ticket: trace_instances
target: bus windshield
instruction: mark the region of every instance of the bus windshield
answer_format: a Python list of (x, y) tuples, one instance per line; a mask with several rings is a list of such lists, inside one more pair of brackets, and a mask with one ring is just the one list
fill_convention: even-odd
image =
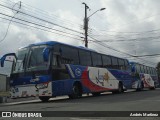
[(36, 70), (39, 69), (44, 69), (48, 68), (48, 63), (50, 62), (45, 62), (43, 56), (43, 51), (46, 46), (35, 46), (31, 48), (31, 51), (29, 57), (29, 63), (28, 68), (33, 70), (36, 69)]
[(42, 45), (44, 46), (36, 46), (29, 48), (23, 48), (19, 50), (18, 51), (16, 55), (17, 55), (17, 60), (15, 65), (14, 66), (13, 73), (24, 72), (25, 68), (27, 70), (25, 71), (36, 70), (46, 70), (48, 67), (50, 61), (46, 62), (44, 60), (43, 55), (43, 51), (46, 46)]
[(24, 49), (20, 49), (17, 53), (17, 61), (15, 65), (14, 71), (12, 72), (19, 72), (24, 70), (24, 66), (26, 61), (26, 59), (29, 49), (27, 48), (22, 48)]

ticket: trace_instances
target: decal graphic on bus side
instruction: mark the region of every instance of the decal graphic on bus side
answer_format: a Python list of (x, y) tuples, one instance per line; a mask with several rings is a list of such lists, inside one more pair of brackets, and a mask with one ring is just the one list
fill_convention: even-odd
[(145, 74), (141, 73), (140, 76), (140, 77), (144, 84), (144, 87), (154, 87), (154, 82), (150, 75), (149, 74)]
[(82, 74), (82, 84), (86, 87), (88, 88), (93, 92), (103, 91), (110, 90), (118, 89), (119, 80), (116, 79), (106, 68), (102, 68), (88, 67)]

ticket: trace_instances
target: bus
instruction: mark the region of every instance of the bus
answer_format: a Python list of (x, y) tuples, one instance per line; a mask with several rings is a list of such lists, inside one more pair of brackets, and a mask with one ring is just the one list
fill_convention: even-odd
[[(128, 89), (132, 89), (133, 85), (134, 78), (131, 74), (130, 62), (126, 59), (121, 58), (109, 55), (102, 54), (90, 49), (82, 47), (78, 47), (58, 42), (54, 41), (49, 41), (47, 42), (42, 42), (34, 44), (31, 44), (18, 50), (17, 53), (9, 53), (4, 55), (1, 59), (1, 65), (3, 68), (5, 59), (9, 56), (13, 56), (14, 58), (10, 78), (10, 82), (11, 90), (10, 88), (11, 98), (32, 97), (38, 96), (42, 101), (48, 101), (50, 98), (58, 96), (67, 95), (71, 98), (78, 98), (82, 96), (82, 94), (87, 94), (91, 93), (96, 96), (103, 92), (110, 91), (114, 93), (121, 93)], [(139, 89), (140, 86), (137, 86), (137, 89)]]
[[(158, 87), (159, 84), (157, 71), (156, 68), (151, 67), (135, 62), (130, 62), (132, 75), (134, 79), (133, 86), (133, 88), (139, 88), (136, 90), (143, 90), (143, 88), (148, 88), (152, 90), (153, 90), (157, 87)], [(139, 86), (141, 87), (136, 87)]]

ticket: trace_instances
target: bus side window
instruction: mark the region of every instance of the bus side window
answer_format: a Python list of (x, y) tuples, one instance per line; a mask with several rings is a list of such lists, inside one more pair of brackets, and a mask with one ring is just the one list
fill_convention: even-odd
[(54, 56), (51, 58), (53, 58), (52, 61), (52, 66), (56, 68), (60, 68), (62, 64), (61, 59), (61, 58), (60, 54), (56, 54), (58, 53), (52, 55)]
[(119, 69), (121, 70), (125, 70), (125, 63), (123, 59), (118, 58)]
[(129, 62), (125, 59), (124, 63), (125, 61), (125, 70), (126, 70), (130, 69)]
[(102, 55), (103, 67), (112, 68), (112, 66), (111, 57), (106, 55)]
[(92, 64), (91, 55), (89, 51), (81, 50), (79, 50), (80, 64), (86, 66), (91, 66)]
[(61, 45), (61, 58), (62, 62), (61, 60), (62, 64), (77, 64), (75, 65), (79, 64), (78, 49), (72, 47), (64, 46), (66, 45)]
[(57, 64), (57, 56), (55, 55), (53, 55), (53, 59), (52, 64), (53, 66), (57, 66), (58, 62)]
[(52, 73), (54, 81), (55, 80), (60, 80), (69, 79), (69, 77), (70, 79), (69, 74), (66, 68), (65, 69), (65, 65), (61, 63), (61, 56), (56, 54), (53, 55), (53, 59), (52, 63), (53, 69)]
[(112, 68), (115, 69), (119, 69), (118, 60), (116, 57), (111, 57), (112, 61)]
[(93, 67), (101, 67), (102, 65), (102, 59), (100, 54), (93, 52), (92, 51), (91, 55), (93, 63)]

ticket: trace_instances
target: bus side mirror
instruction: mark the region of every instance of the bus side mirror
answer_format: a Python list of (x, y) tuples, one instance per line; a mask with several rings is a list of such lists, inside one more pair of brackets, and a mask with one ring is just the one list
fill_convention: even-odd
[(43, 53), (43, 58), (45, 62), (48, 62), (49, 58), (50, 49), (48, 48), (44, 48)]
[(4, 62), (6, 59), (6, 57), (10, 56), (14, 56), (16, 59), (17, 61), (17, 57), (15, 53), (10, 53), (3, 55), (3, 57), (1, 59), (1, 67), (4, 67)]

